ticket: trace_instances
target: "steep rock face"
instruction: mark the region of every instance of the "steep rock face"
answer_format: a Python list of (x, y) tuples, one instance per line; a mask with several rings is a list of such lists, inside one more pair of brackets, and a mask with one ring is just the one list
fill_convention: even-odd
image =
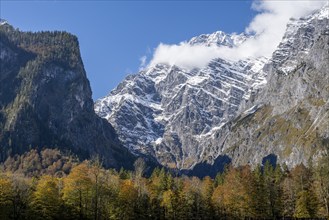
[(100, 118), (94, 113), (92, 95), (80, 55), (78, 42), (76, 37), (64, 32), (46, 32), (34, 33), (18, 31), (6, 23), (2, 22), (0, 28), (0, 58), (1, 62), (0, 81), (0, 157), (2, 161), (9, 155), (26, 152), (30, 148), (55, 147), (65, 149), (77, 154), (82, 158), (87, 158), (95, 154), (101, 155), (106, 165), (117, 167), (124, 165), (129, 165), (133, 157), (126, 149), (121, 146), (113, 128), (104, 120)]
[[(266, 82), (265, 73), (260, 70), (268, 59), (259, 58), (237, 61), (239, 62), (226, 61), (222, 59), (213, 59), (205, 68), (189, 70), (176, 66), (172, 66), (165, 64), (159, 64), (149, 67), (135, 75), (128, 76), (123, 82), (106, 97), (97, 101), (95, 105), (95, 110), (98, 115), (108, 120), (114, 127), (123, 143), (134, 152), (153, 156), (163, 165), (173, 168), (186, 169), (203, 160), (203, 152), (207, 150), (207, 146), (201, 144), (204, 137), (211, 135), (223, 125), (235, 117), (239, 109), (249, 98), (251, 93), (254, 89), (262, 87)], [(192, 45), (201, 44), (208, 46), (220, 46), (235, 47), (247, 38), (243, 35), (226, 35), (222, 32), (192, 38), (188, 43)]]
[[(280, 163), (284, 163), (291, 167), (301, 163), (307, 164), (311, 160), (315, 161), (321, 154), (329, 150), (329, 77), (328, 73), (329, 65), (329, 24), (328, 17), (329, 11), (327, 5), (319, 11), (307, 17), (297, 20), (291, 21), (282, 42), (274, 53), (272, 58), (263, 71), (268, 71), (268, 84), (253, 98), (253, 102), (249, 103), (250, 108), (241, 114), (233, 121), (225, 125), (221, 132), (217, 133), (218, 138), (211, 142), (208, 141), (208, 145), (217, 146), (218, 150), (217, 155), (227, 155), (231, 158), (234, 165), (249, 164), (253, 165), (261, 163), (263, 158), (270, 156)], [(214, 143), (221, 143), (220, 147)]]

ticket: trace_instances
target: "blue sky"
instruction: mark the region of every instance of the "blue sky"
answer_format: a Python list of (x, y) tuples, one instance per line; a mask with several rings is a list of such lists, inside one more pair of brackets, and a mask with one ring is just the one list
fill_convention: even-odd
[(128, 74), (137, 72), (140, 65), (140, 58), (145, 55), (150, 59), (154, 50), (160, 43), (171, 44), (178, 43), (204, 33), (210, 33), (220, 30), (227, 32), (242, 32), (254, 16), (256, 12), (251, 9), (251, 1), (120, 1), (1, 1), (0, 17), (9, 21), (13, 26), (25, 31), (58, 30), (68, 31), (78, 36), (83, 60), (92, 87), (94, 99), (105, 96)]

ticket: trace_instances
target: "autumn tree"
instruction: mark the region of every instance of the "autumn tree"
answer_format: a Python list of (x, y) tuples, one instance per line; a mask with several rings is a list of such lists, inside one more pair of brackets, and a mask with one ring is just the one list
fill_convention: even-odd
[(315, 177), (314, 188), (317, 195), (319, 199), (319, 212), (320, 216), (329, 218), (329, 156), (328, 154), (323, 156), (324, 157), (319, 160), (317, 167), (315, 169)]
[(308, 196), (308, 191), (304, 190), (303, 190), (299, 192), (298, 193), (296, 201), (295, 208), (294, 217), (299, 218), (310, 218), (311, 216), (308, 209), (308, 203), (309, 203), (308, 199), (309, 195)]
[(207, 176), (202, 180), (201, 187), (201, 195), (203, 204), (202, 208), (202, 212), (203, 216), (211, 216), (213, 211), (213, 208), (211, 203), (211, 199), (214, 189), (214, 183), (212, 179), (208, 176)]
[(214, 214), (217, 218), (221, 218), (225, 216), (226, 212), (223, 200), (224, 200), (224, 188), (222, 183), (215, 188), (211, 199), (212, 205), (214, 208)]
[(286, 172), (285, 177), (283, 180), (282, 185), (282, 193), (281, 198), (283, 210), (282, 208), (282, 217), (292, 217), (294, 214), (295, 210), (296, 196), (293, 178), (292, 177), (290, 173), (291, 172)]
[(37, 183), (35, 192), (32, 194), (32, 198), (30, 203), (31, 211), (33, 219), (54, 219), (59, 218), (62, 204), (60, 193), (58, 186), (58, 179), (47, 175), (43, 175)]
[(91, 189), (92, 183), (89, 175), (89, 171), (88, 164), (84, 162), (73, 168), (71, 172), (64, 180), (63, 197), (65, 204), (69, 207), (72, 214), (77, 219), (83, 219), (91, 215)]
[(267, 206), (266, 209), (267, 214), (266, 218), (277, 218), (281, 217), (281, 187), (282, 173), (281, 169), (279, 165), (275, 167), (268, 161), (265, 162), (263, 174), (264, 178), (265, 192), (266, 201), (265, 202)]
[(165, 211), (165, 219), (181, 219), (180, 216), (181, 215), (180, 210), (181, 205), (179, 197), (179, 193), (177, 189), (169, 189), (164, 192), (162, 197), (161, 206), (164, 207)]
[(166, 189), (166, 174), (164, 169), (155, 168), (152, 173), (151, 177), (149, 178), (147, 186), (149, 199), (150, 207), (151, 211), (150, 216), (154, 218), (158, 217), (159, 216), (164, 216), (164, 209), (161, 205), (161, 201), (162, 197), (163, 194)]
[(269, 217), (269, 205), (267, 189), (264, 176), (262, 169), (262, 168), (259, 164), (253, 171), (253, 178), (251, 184), (253, 188), (254, 189), (250, 192), (252, 196), (252, 202), (251, 206), (253, 210), (253, 216), (257, 218), (265, 218)]
[(302, 164), (301, 164), (292, 169), (291, 173), (293, 181), (294, 187), (294, 192), (296, 196), (295, 203), (294, 217), (302, 217), (306, 218), (315, 216), (317, 211), (317, 199), (313, 190), (313, 183), (314, 179), (313, 178), (312, 169), (309, 169)]
[(22, 219), (27, 217), (27, 208), (29, 201), (32, 189), (31, 184), (32, 180), (20, 174), (14, 174), (10, 173), (2, 174), (0, 172), (0, 208), (1, 212), (0, 216), (8, 216), (2, 219), (10, 218), (15, 219)]
[(12, 187), (12, 183), (8, 177), (3, 174), (0, 177), (0, 219), (9, 219), (10, 215), (12, 211), (12, 203), (14, 196), (13, 188)]
[(135, 178), (141, 178), (143, 176), (146, 166), (146, 164), (144, 160), (142, 159), (144, 158), (138, 158), (134, 163), (135, 172), (134, 175), (135, 173)]
[(104, 209), (105, 208), (101, 205), (105, 202), (103, 201), (104, 195), (104, 190), (105, 192), (104, 185), (104, 179), (105, 181), (104, 175), (104, 171), (102, 167), (102, 163), (99, 157), (95, 156), (96, 157), (93, 157), (90, 163), (89, 172), (90, 177), (92, 186), (92, 193), (91, 191), (92, 199), (92, 208), (93, 216), (94, 220), (97, 220), (101, 218), (102, 209)]
[(115, 218), (120, 219), (126, 220), (127, 219), (133, 219), (136, 207), (136, 199), (138, 195), (138, 192), (133, 183), (132, 180), (128, 179), (129, 180), (123, 180), (120, 186), (120, 190), (118, 194), (117, 201), (117, 206)]
[[(212, 198), (213, 201), (217, 201), (221, 203), (220, 208), (224, 211), (224, 215), (233, 217), (234, 218), (243, 218), (252, 216), (252, 211), (250, 205), (252, 203), (251, 190), (252, 174), (249, 166), (238, 168), (230, 168), (226, 176), (222, 185), (218, 186)], [(214, 197), (215, 194), (218, 198)]]

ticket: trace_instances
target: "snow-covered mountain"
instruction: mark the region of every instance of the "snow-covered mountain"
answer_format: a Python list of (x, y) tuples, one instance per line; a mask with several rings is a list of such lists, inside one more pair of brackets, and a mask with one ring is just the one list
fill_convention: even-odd
[[(114, 127), (124, 145), (136, 154), (146, 154), (154, 157), (162, 164), (168, 167), (182, 169), (192, 169), (196, 164), (206, 161), (212, 164), (215, 159), (229, 150), (226, 139), (230, 136), (232, 122), (238, 118), (253, 114), (258, 110), (262, 102), (256, 100), (264, 100), (268, 98), (261, 95), (267, 86), (267, 80), (272, 79), (273, 69), (284, 74), (288, 74), (299, 67), (301, 56), (307, 56), (319, 34), (319, 30), (326, 32), (328, 28), (323, 21), (327, 21), (328, 6), (307, 17), (297, 20), (292, 20), (281, 43), (271, 59), (263, 57), (252, 58), (236, 61), (225, 60), (220, 58), (214, 59), (204, 68), (189, 70), (174, 65), (158, 64), (150, 66), (134, 75), (130, 75), (107, 96), (95, 102), (95, 110), (98, 115), (108, 120)], [(244, 34), (226, 34), (219, 31), (212, 34), (205, 34), (192, 38), (188, 43), (192, 45), (200, 45), (235, 48), (250, 37)], [(243, 157), (242, 152), (230, 156)], [(269, 100), (276, 96), (272, 94), (267, 94)], [(242, 163), (248, 163), (247, 157)], [(235, 136), (236, 141), (241, 137)]]
[[(95, 105), (95, 109), (98, 115), (108, 120), (115, 128), (122, 142), (134, 152), (152, 155), (161, 163), (170, 167), (189, 168), (202, 160), (200, 156), (207, 146), (201, 146), (200, 141), (204, 135), (208, 135), (236, 116), (240, 106), (248, 100), (252, 91), (266, 84), (265, 74), (261, 70), (268, 59), (262, 57), (255, 59), (241, 60), (237, 62), (228, 61), (219, 58), (211, 61), (205, 68), (189, 70), (173, 65), (159, 64), (147, 68), (134, 75), (130, 75), (115, 89), (106, 97), (97, 101)], [(200, 44), (208, 46), (212, 45), (234, 47), (248, 38), (244, 35), (229, 35), (222, 32), (215, 33), (192, 38), (188, 43), (192, 45)]]

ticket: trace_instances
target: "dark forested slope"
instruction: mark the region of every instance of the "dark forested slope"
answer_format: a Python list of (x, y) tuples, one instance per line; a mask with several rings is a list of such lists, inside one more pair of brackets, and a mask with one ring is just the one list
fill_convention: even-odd
[(3, 162), (9, 155), (20, 154), (34, 148), (55, 147), (71, 151), (84, 159), (96, 154), (102, 155), (105, 165), (115, 167), (128, 166), (134, 158), (119, 142), (112, 126), (104, 120), (99, 118), (94, 112), (91, 88), (80, 56), (79, 45), (76, 37), (66, 32), (43, 32), (33, 33), (16, 30), (8, 24), (0, 25), (0, 146), (0, 158)]

